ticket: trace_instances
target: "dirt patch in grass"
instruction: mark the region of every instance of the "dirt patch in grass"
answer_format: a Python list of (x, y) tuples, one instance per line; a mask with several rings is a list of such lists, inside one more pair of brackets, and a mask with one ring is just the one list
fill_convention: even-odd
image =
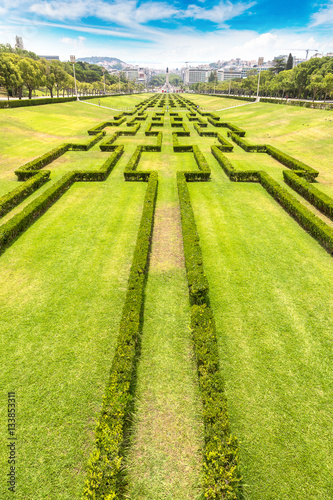
[(184, 268), (184, 257), (179, 206), (177, 203), (166, 203), (157, 208), (155, 214), (151, 256), (150, 259), (150, 271), (166, 271), (172, 269)]

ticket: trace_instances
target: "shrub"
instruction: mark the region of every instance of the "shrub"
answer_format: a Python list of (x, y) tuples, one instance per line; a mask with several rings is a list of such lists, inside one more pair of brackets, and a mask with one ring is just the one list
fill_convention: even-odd
[(84, 499), (94, 500), (98, 498), (118, 498), (119, 490), (121, 489), (124, 440), (132, 408), (134, 382), (136, 374), (136, 363), (140, 344), (141, 320), (143, 312), (144, 292), (148, 269), (148, 259), (152, 233), (157, 191), (157, 173), (151, 172), (149, 177), (140, 226), (129, 278), (127, 292), (120, 325), (115, 355), (112, 363), (109, 380), (105, 393), (100, 417), (95, 434), (95, 449), (90, 458), (88, 466), (88, 475), (84, 490)]
[(6, 214), (19, 204), (31, 194), (35, 191), (49, 179), (50, 175), (50, 171), (43, 171), (39, 172), (25, 182), (9, 193), (3, 195), (0, 199), (0, 218)]
[(317, 177), (319, 172), (310, 167), (302, 162), (292, 157), (281, 151), (276, 148), (266, 144), (266, 150), (268, 154), (284, 165), (293, 170), (304, 171), (304, 175), (307, 180), (312, 181)]
[(242, 171), (240, 170), (236, 171), (231, 163), (226, 156), (222, 154), (221, 150), (221, 146), (216, 146), (211, 146), (211, 151), (213, 155), (221, 166), (226, 174), (230, 179), (231, 181), (236, 182), (259, 182), (259, 177), (257, 171)]
[(261, 171), (259, 174), (259, 180), (261, 184), (283, 207), (289, 214), (293, 216), (298, 223), (306, 230), (325, 248), (331, 253), (333, 253), (333, 229), (324, 222), (303, 205), (291, 194), (276, 181), (270, 177), (267, 173)]
[(230, 136), (234, 142), (247, 152), (248, 152), (266, 153), (266, 145), (252, 145), (250, 144), (244, 139), (240, 136), (234, 132), (228, 132), (228, 136)]
[(1, 226), (0, 231), (0, 252), (6, 247), (19, 235), (23, 232), (56, 201), (60, 198), (65, 191), (72, 185), (75, 179), (75, 172), (71, 172), (66, 174), (58, 181), (42, 194), (25, 207), (21, 212), (15, 215), (8, 221)]
[(319, 210), (333, 220), (333, 199), (317, 189), (313, 184), (311, 184), (304, 179), (299, 176), (298, 173), (289, 171), (283, 171), (284, 181)]

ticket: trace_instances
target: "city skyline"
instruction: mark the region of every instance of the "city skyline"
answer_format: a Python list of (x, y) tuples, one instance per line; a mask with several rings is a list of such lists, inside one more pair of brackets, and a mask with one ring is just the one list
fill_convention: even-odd
[(281, 54), (293, 53), (297, 57), (305, 58), (306, 49), (316, 49), (320, 53), (333, 52), (333, 40), (331, 35), (333, 24), (333, 1), (323, 4), (306, 1), (289, 2), (282, 0), (277, 4), (267, 0), (230, 2), (197, 0), (193, 2), (176, 1), (172, 3), (157, 1), (138, 2), (134, 0), (114, 1), (98, 0), (94, 2), (83, 0), (79, 2), (58, 0), (29, 2), (20, 0), (0, 0), (0, 29), (2, 34), (0, 42), (14, 44), (16, 35), (23, 37), (24, 47), (37, 53), (59, 55), (61, 60), (68, 60), (71, 53), (79, 57), (98, 56), (115, 57), (131, 64), (141, 64), (156, 68), (182, 66), (188, 61), (193, 64), (238, 58), (252, 60), (262, 56), (267, 60)]

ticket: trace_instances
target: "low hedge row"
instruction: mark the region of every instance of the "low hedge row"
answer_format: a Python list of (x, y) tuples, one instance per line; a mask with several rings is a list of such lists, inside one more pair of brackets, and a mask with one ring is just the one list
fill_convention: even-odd
[(203, 172), (207, 172), (210, 174), (211, 171), (206, 159), (205, 158), (200, 149), (197, 145), (193, 145), (193, 151), (194, 157), (198, 166), (199, 170), (200, 170)]
[(207, 303), (208, 297), (208, 282), (204, 272), (202, 254), (193, 211), (191, 206), (190, 197), (187, 186), (185, 176), (183, 172), (177, 172), (177, 184), (179, 197), (183, 238), (184, 250), (186, 269), (189, 291), (191, 304), (202, 304)]
[(87, 477), (83, 494), (84, 500), (109, 499), (118, 499), (123, 486), (124, 444), (132, 411), (134, 386), (136, 375), (136, 367), (140, 349), (140, 341), (144, 299), (144, 293), (148, 270), (148, 260), (152, 234), (158, 181), (156, 172), (150, 172), (140, 226), (129, 278), (127, 292), (120, 325), (116, 349), (111, 368), (110, 375), (103, 402), (101, 413), (95, 434), (95, 448), (89, 460)]
[(50, 171), (43, 171), (36, 174), (11, 192), (4, 195), (0, 198), (0, 217), (2, 217), (9, 212), (20, 203), (34, 192), (48, 180), (50, 176)]
[(203, 405), (204, 433), (205, 442), (204, 455), (204, 466), (203, 495), (206, 500), (221, 499), (235, 499), (240, 498), (240, 483), (241, 479), (238, 470), (238, 447), (237, 440), (231, 436), (223, 381), (220, 372), (218, 351), (215, 324), (212, 310), (209, 306), (208, 288), (208, 282), (204, 273), (202, 255), (200, 243), (185, 177), (184, 172), (177, 172), (177, 182), (180, 205), (185, 261), (191, 305), (191, 326), (193, 346), (196, 360), (200, 391)]
[(327, 250), (331, 253), (333, 253), (333, 229), (322, 220), (315, 215), (301, 203), (276, 181), (269, 176), (266, 172), (261, 171), (259, 174), (259, 180), (261, 184), (283, 207), (289, 214), (293, 216), (298, 223), (307, 231)]
[(126, 117), (122, 117), (122, 118), (115, 120), (103, 122), (88, 130), (88, 134), (91, 135), (95, 135), (102, 131), (105, 128), (109, 126), (118, 126), (122, 124), (122, 123), (126, 121)]
[(304, 175), (307, 180), (312, 181), (318, 176), (319, 172), (300, 161), (273, 147), (269, 145), (266, 145), (266, 152), (271, 156), (284, 165), (293, 170), (302, 171), (304, 172)]
[(227, 128), (241, 137), (244, 137), (246, 132), (235, 125), (234, 125), (228, 122), (222, 122), (215, 119), (211, 117), (209, 117), (208, 120), (210, 123), (217, 127), (222, 127)]
[(95, 135), (89, 140), (84, 144), (79, 144), (69, 143), (68, 146), (68, 150), (77, 151), (87, 151), (90, 149), (105, 136), (106, 132), (102, 131)]
[(109, 139), (100, 145), (101, 152), (102, 151), (108, 151), (113, 150), (109, 147), (121, 136), (134, 136), (140, 128), (141, 124), (137, 123), (132, 129), (117, 131), (112, 134)]
[(75, 180), (75, 172), (71, 172), (66, 174), (58, 181), (42, 194), (25, 207), (22, 211), (14, 216), (0, 227), (0, 252), (4, 250), (13, 240), (23, 232), (56, 201), (60, 198), (63, 193), (72, 185)]
[(304, 107), (308, 108), (319, 109), (332, 110), (333, 108), (333, 104), (331, 103), (318, 103), (310, 101), (302, 101), (290, 99), (277, 99), (261, 97), (260, 102), (286, 105)]
[[(202, 130), (202, 128), (203, 126), (196, 123), (193, 124), (193, 125), (197, 132), (200, 136), (214, 137), (218, 134), (216, 132), (212, 131), (206, 131)], [(207, 127), (207, 124), (206, 125)]]
[(228, 131), (228, 136), (231, 137), (234, 142), (247, 152), (267, 153), (266, 152), (266, 145), (253, 145), (248, 143), (247, 140), (240, 136), (234, 132)]
[(247, 171), (235, 170), (233, 166), (229, 160), (226, 156), (222, 154), (222, 146), (216, 146), (211, 146), (211, 151), (213, 155), (221, 166), (224, 171), (231, 181), (236, 182), (259, 182), (258, 171)]
[(307, 200), (320, 211), (331, 219), (333, 220), (333, 199), (324, 193), (320, 191), (312, 184), (308, 182), (300, 176), (296, 172), (285, 170), (283, 174), (285, 182)]
[(233, 151), (234, 146), (222, 136), (218, 133), (216, 133), (217, 140), (218, 140), (221, 145), (221, 146), (218, 147), (222, 150), (220, 151), (229, 151), (229, 152)]
[(124, 149), (123, 145), (118, 146), (114, 146), (109, 150), (113, 152), (99, 169), (95, 170), (74, 170), (75, 176), (74, 180), (82, 182), (83, 181), (89, 182), (92, 181), (105, 181), (123, 153)]
[(176, 152), (192, 152), (193, 150), (193, 146), (191, 145), (180, 145), (178, 139), (179, 132), (175, 133), (172, 133), (173, 143), (173, 151)]
[(143, 145), (141, 146), (141, 150), (144, 152), (161, 152), (163, 134), (161, 133), (163, 132), (159, 132), (155, 135), (157, 136), (157, 140), (156, 145)]
[(36, 171), (41, 169), (55, 160), (69, 150), (69, 144), (65, 143), (57, 147), (46, 153), (40, 157), (25, 164), (15, 171), (16, 176), (17, 176), (19, 181), (24, 181), (31, 177), (35, 175)]
[(152, 130), (150, 129), (158, 127), (163, 127), (164, 125), (164, 121), (160, 122), (149, 122), (145, 131), (145, 134), (148, 135)]

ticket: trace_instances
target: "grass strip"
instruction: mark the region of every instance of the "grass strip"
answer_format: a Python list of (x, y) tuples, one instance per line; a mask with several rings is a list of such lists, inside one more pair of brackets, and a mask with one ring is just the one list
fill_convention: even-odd
[(241, 492), (241, 479), (238, 467), (239, 460), (237, 439), (231, 435), (224, 386), (219, 367), (219, 360), (215, 324), (212, 310), (209, 305), (209, 290), (207, 278), (204, 273), (202, 254), (192, 207), (184, 173), (178, 171), (177, 180), (180, 206), (186, 269), (191, 306), (191, 330), (203, 407), (203, 415), (205, 434), (204, 460), (203, 464), (204, 474), (203, 486), (205, 499), (210, 500), (224, 499), (233, 500), (240, 498)]
[(116, 499), (122, 494), (124, 486), (123, 463), (124, 441), (129, 422), (133, 399), (133, 390), (136, 371), (136, 364), (139, 352), (141, 328), (144, 300), (144, 291), (148, 270), (148, 259), (151, 240), (157, 191), (158, 179), (157, 173), (151, 172), (149, 178), (138, 236), (128, 283), (127, 293), (123, 310), (115, 355), (112, 364), (109, 381), (105, 393), (100, 419), (96, 429), (95, 448), (90, 458), (88, 466), (88, 475), (85, 486), (83, 498), (92, 500), (97, 498)]

